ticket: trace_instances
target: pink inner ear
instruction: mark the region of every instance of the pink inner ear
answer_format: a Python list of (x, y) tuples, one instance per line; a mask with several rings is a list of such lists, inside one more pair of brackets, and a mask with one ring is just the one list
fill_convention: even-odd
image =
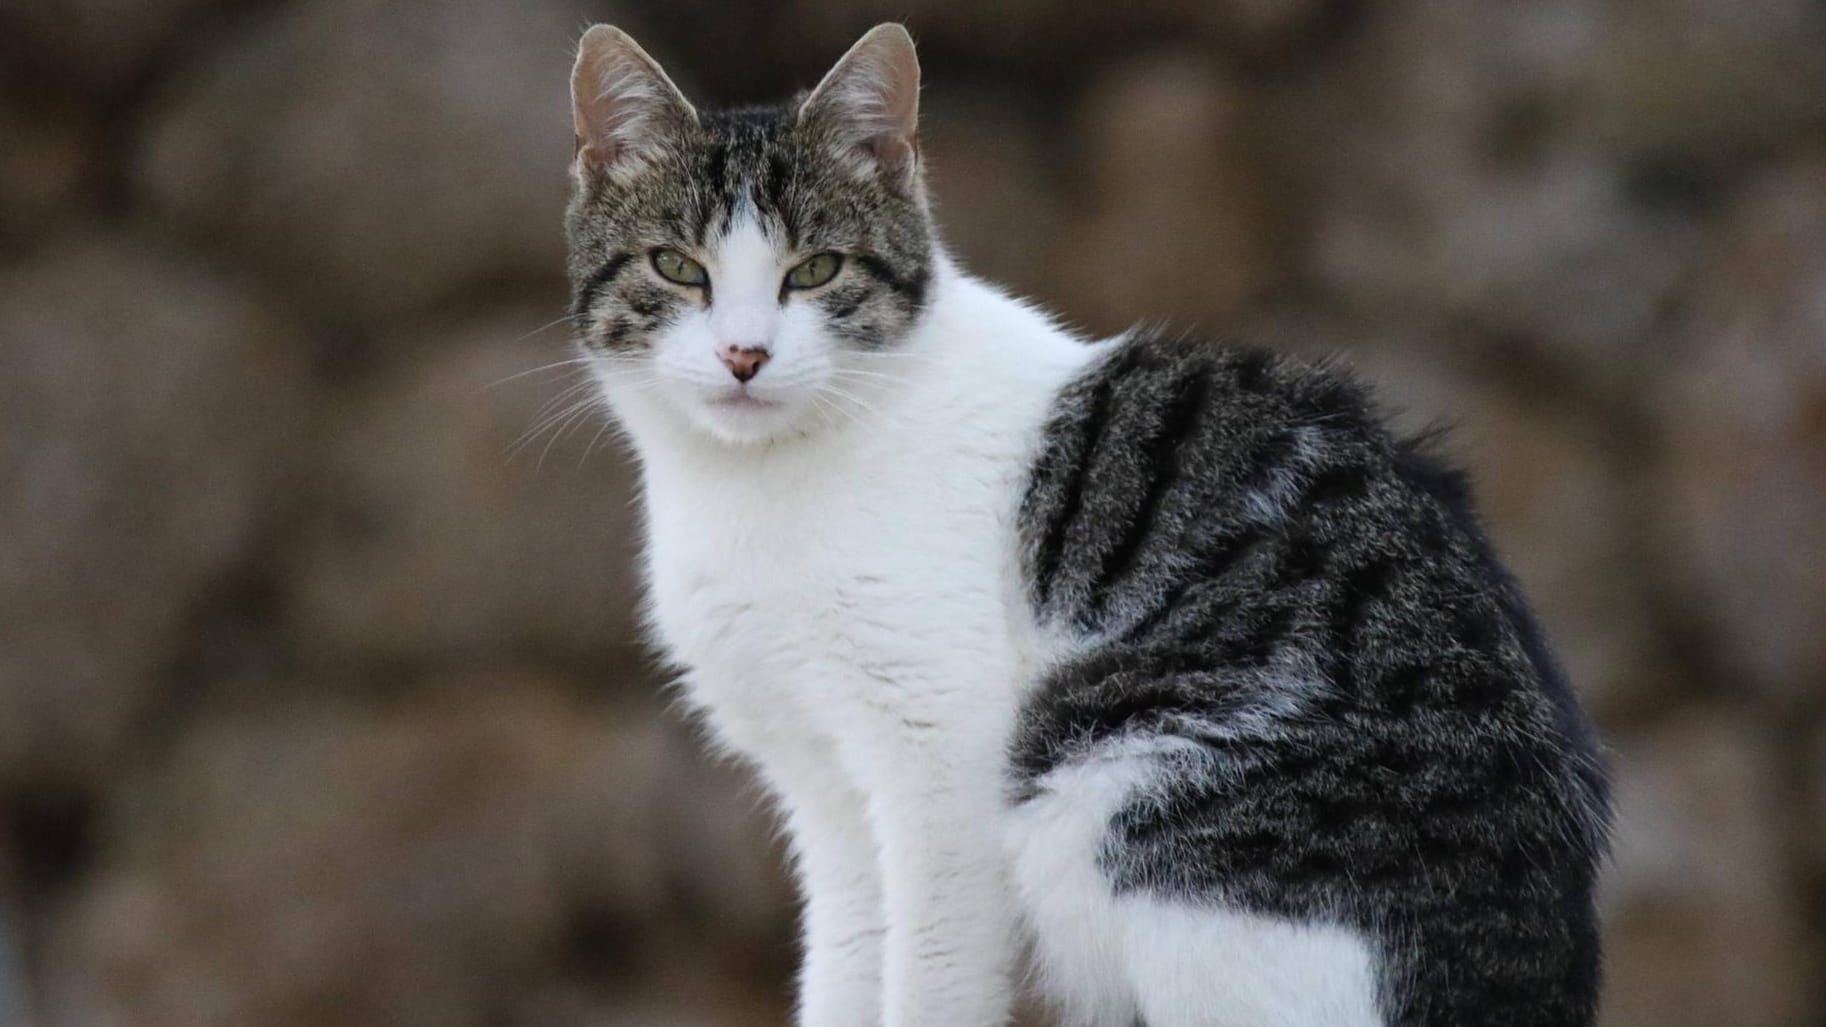
[(873, 137), (866, 146), (876, 160), (885, 167), (897, 167), (902, 164), (911, 162), (917, 152), (914, 142), (907, 137), (898, 135), (884, 135)]
[(675, 119), (690, 119), (695, 113), (658, 65), (626, 34), (600, 25), (586, 33), (572, 77), (574, 129), (577, 139), (576, 156), (603, 167), (625, 157), (645, 133), (664, 130)]
[(900, 26), (884, 25), (870, 31), (842, 58), (808, 98), (801, 111), (832, 119), (855, 139), (859, 148), (885, 169), (909, 167), (916, 153), (916, 133), (919, 69), (910, 38)]

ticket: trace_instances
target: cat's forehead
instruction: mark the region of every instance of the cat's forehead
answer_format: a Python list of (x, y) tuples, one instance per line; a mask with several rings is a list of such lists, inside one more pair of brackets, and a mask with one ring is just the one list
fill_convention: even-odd
[(881, 203), (876, 188), (841, 172), (826, 146), (801, 128), (797, 99), (783, 104), (698, 112), (693, 126), (661, 142), (660, 157), (639, 174), (596, 195), (596, 202), (586, 208), (601, 227), (645, 240), (711, 249), (741, 221), (750, 217), (786, 249), (847, 244), (868, 235), (867, 214)]
[(688, 158), (696, 188), (694, 197), (701, 242), (728, 234), (735, 221), (752, 218), (791, 247), (817, 218), (819, 190), (805, 187), (818, 176), (819, 153), (804, 142), (798, 131), (795, 104), (707, 112), (700, 115), (701, 132), (694, 141)]

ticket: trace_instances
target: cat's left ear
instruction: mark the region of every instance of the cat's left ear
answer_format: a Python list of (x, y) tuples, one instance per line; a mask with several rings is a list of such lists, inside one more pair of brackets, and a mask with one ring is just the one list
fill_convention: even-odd
[(838, 145), (868, 169), (878, 171), (889, 187), (910, 194), (916, 182), (918, 97), (920, 73), (913, 41), (903, 25), (887, 23), (870, 30), (841, 58), (801, 105), (798, 116), (802, 123), (822, 125), (832, 132)]

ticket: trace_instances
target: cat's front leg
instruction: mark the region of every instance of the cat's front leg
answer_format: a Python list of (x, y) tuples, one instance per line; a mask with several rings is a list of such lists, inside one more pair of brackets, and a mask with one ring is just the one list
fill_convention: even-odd
[(795, 868), (804, 902), (801, 924), (802, 948), (797, 1023), (801, 1027), (871, 1027), (881, 1022), (882, 948), (885, 926), (876, 848), (861, 796), (825, 768), (820, 782), (802, 781), (787, 805)]
[(918, 757), (907, 759), (888, 787), (872, 789), (871, 813), (882, 850), (882, 875), (887, 923), (883, 976), (884, 1025), (892, 1027), (998, 1027), (1007, 1021), (1012, 1000), (1011, 971), (1015, 926), (1004, 861), (993, 829), (1000, 805), (996, 784), (1001, 778), (993, 766), (966, 768)]

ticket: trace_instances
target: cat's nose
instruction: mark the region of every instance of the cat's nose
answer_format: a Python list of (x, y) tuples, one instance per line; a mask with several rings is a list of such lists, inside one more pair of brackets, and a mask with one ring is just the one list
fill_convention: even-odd
[(722, 362), (739, 382), (746, 382), (754, 378), (764, 364), (769, 360), (770, 354), (767, 348), (759, 346), (744, 347), (729, 343), (718, 352)]

